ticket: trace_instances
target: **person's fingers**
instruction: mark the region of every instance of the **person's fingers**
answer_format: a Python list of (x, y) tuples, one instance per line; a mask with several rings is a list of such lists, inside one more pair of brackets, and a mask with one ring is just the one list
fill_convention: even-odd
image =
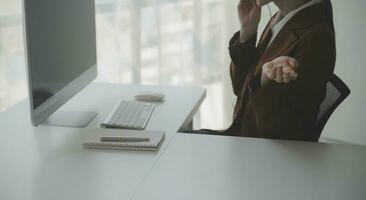
[(283, 63), (275, 63), (273, 66), (273, 68), (278, 68), (284, 66)]
[(265, 74), (268, 79), (273, 80), (273, 76), (274, 76), (272, 72), (274, 71), (272, 70), (269, 70), (265, 71)]
[(272, 61), (272, 63), (277, 64), (281, 64), (285, 63), (294, 68), (298, 67), (298, 61), (294, 58), (287, 56), (282, 56), (278, 57)]
[(284, 63), (288, 62), (288, 60), (292, 57), (285, 56), (281, 56), (276, 58), (271, 62), (278, 63)]
[(263, 72), (261, 73), (264, 73), (268, 79), (272, 79), (272, 75), (273, 67), (271, 62), (268, 62), (264, 64), (262, 68)]
[(270, 70), (266, 70), (268, 71), (264, 71), (265, 76), (269, 79), (272, 80), (272, 71)]
[(274, 68), (281, 67), (285, 68), (289, 68), (292, 69), (293, 68), (289, 62), (287, 61), (289, 60), (283, 60), (285, 61), (278, 62), (273, 65)]
[(273, 66), (274, 67), (272, 62), (268, 62), (264, 64), (263, 68), (267, 69), (268, 70), (272, 70)]
[(283, 67), (283, 82), (285, 83), (289, 83), (291, 79), (290, 74), (291, 73), (291, 69), (289, 67), (285, 67), (284, 69)]
[(269, 79), (274, 80), (276, 79), (276, 68), (272, 68), (269, 72)]
[(283, 79), (283, 71), (282, 67), (278, 67), (274, 69), (276, 69), (276, 77), (275, 78), (276, 82), (281, 83), (282, 83)]
[(293, 68), (297, 68), (298, 66), (298, 61), (296, 59), (289, 57), (287, 59), (287, 63)]
[[(286, 56), (281, 56), (277, 58), (270, 62), (266, 63), (265, 67), (263, 67), (263, 72), (266, 72), (265, 73), (269, 79), (273, 80), (279, 83), (288, 83), (293, 80), (297, 79), (298, 75), (298, 73), (294, 70), (299, 66), (298, 61), (294, 58)], [(266, 68), (267, 71), (264, 70)]]

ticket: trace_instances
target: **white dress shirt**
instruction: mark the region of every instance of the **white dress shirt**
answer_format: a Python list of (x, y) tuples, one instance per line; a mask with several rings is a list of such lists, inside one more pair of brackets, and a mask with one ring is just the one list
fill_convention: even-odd
[(307, 3), (303, 5), (298, 8), (291, 11), (285, 16), (282, 17), (280, 13), (278, 14), (277, 15), (273, 22), (271, 26), (272, 32), (272, 36), (270, 42), (269, 41), (268, 46), (271, 44), (278, 34), (282, 28), (286, 25), (289, 20), (299, 12), (304, 9), (311, 6), (322, 2), (324, 0), (312, 0)]

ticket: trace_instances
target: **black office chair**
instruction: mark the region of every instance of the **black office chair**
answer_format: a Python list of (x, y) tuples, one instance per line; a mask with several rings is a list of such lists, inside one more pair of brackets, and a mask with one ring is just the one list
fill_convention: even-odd
[[(313, 129), (314, 137), (315, 138), (308, 140), (316, 142), (318, 141), (325, 126), (328, 120), (332, 114), (341, 103), (349, 96), (351, 91), (347, 86), (340, 78), (333, 74), (333, 75), (327, 84), (326, 96), (320, 106), (319, 113), (317, 117), (316, 123)], [(184, 131), (185, 133), (206, 134), (218, 135), (222, 134), (216, 131), (205, 129), (199, 130), (190, 130)]]
[(315, 133), (318, 134), (318, 140), (328, 120), (332, 114), (341, 103), (349, 96), (351, 91), (350, 90), (344, 82), (338, 77), (334, 74), (333, 75), (327, 85), (326, 97), (325, 98), (321, 104), (319, 115), (318, 113), (315, 129)]

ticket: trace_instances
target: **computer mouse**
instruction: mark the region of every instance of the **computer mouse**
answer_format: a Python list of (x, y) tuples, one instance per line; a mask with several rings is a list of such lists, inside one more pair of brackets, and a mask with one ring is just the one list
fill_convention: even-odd
[(157, 92), (153, 92), (145, 91), (144, 92), (140, 92), (135, 95), (135, 99), (138, 101), (142, 101), (155, 102), (159, 102), (164, 100), (165, 95), (161, 93)]

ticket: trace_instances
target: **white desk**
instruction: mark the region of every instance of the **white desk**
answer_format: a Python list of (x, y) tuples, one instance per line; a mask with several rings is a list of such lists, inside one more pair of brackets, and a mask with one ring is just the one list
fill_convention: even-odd
[(150, 173), (143, 182), (133, 199), (138, 200), (239, 200), (247, 199), (258, 200), (366, 200), (366, 147), (328, 144), (316, 144), (296, 142), (275, 141), (270, 140), (199, 135), (177, 134), (171, 142)]
[[(95, 83), (85, 89), (63, 107), (63, 110), (74, 109), (98, 112), (98, 115), (87, 128), (79, 129), (43, 126), (36, 128), (31, 126), (29, 116), (28, 103), (25, 101), (5, 112), (0, 114), (0, 200), (62, 200), (66, 199), (71, 200), (130, 199), (143, 179), (147, 174), (176, 132), (190, 121), (205, 97), (205, 89), (179, 87), (129, 86)], [(156, 153), (136, 152), (123, 152), (99, 151), (82, 149), (82, 143), (88, 135), (88, 130), (98, 128), (99, 124), (109, 112), (116, 102), (122, 99), (132, 100), (134, 94), (141, 90), (158, 91), (166, 94), (165, 103), (158, 103), (148, 124), (147, 130), (164, 130), (168, 133), (160, 151)]]

